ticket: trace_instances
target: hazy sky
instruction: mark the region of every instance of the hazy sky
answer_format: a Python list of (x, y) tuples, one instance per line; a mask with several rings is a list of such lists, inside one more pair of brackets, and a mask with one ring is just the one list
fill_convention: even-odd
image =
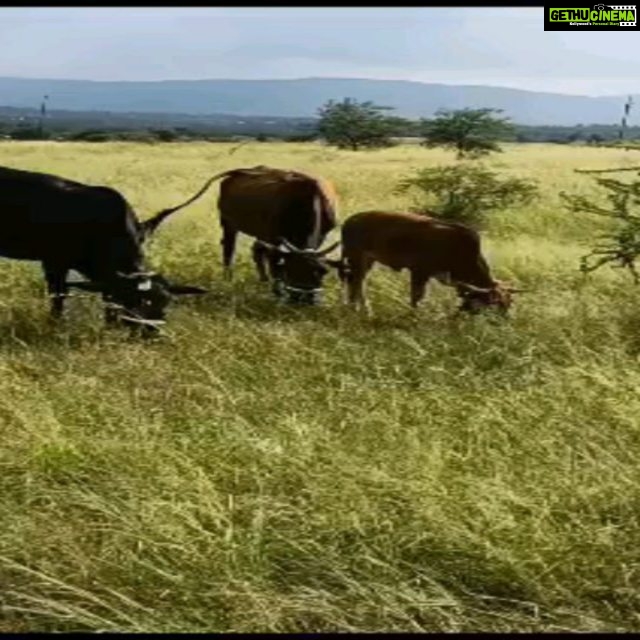
[(156, 80), (169, 79), (351, 77), (416, 80), (452, 84), (484, 84), (536, 90), (593, 95), (640, 93), (640, 39), (637, 31), (601, 32), (544, 32), (542, 7), (510, 8), (154, 8), (54, 8), (0, 8), (0, 76), (105, 80)]

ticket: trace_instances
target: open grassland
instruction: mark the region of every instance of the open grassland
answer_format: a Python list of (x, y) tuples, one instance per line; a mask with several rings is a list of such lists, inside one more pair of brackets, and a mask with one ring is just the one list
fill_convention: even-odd
[[(148, 249), (150, 265), (180, 282), (210, 287), (209, 295), (172, 305), (166, 340), (141, 345), (123, 331), (103, 329), (99, 301), (91, 297), (70, 300), (67, 319), (59, 329), (50, 325), (39, 266), (3, 259), (0, 271), (0, 631), (419, 631), (640, 630), (640, 291), (621, 271), (605, 269), (583, 280), (577, 262), (607, 220), (568, 213), (561, 206), (558, 191), (591, 192), (593, 180), (572, 169), (633, 165), (635, 153), (611, 150), (533, 145), (511, 146), (492, 162), (511, 175), (538, 179), (544, 196), (535, 205), (494, 215), (482, 242), (495, 275), (535, 289), (518, 297), (509, 323), (485, 317), (450, 319), (457, 305), (451, 290), (435, 284), (418, 313), (408, 311), (408, 275), (375, 268), (368, 287), (374, 315), (367, 319), (344, 309), (335, 277), (330, 278), (324, 307), (299, 311), (278, 306), (256, 279), (245, 239), (239, 245), (234, 282), (222, 281), (215, 189), (162, 226)], [(415, 168), (451, 161), (451, 154), (408, 146), (373, 152), (341, 152), (310, 144), (250, 144), (228, 154), (233, 145), (199, 143), (166, 145), (1, 143), (0, 164), (48, 172), (121, 190), (142, 217), (188, 198), (211, 174), (227, 168), (265, 164), (311, 171), (333, 180), (342, 199), (341, 217), (369, 208), (405, 208), (411, 201), (392, 192), (399, 179)]]

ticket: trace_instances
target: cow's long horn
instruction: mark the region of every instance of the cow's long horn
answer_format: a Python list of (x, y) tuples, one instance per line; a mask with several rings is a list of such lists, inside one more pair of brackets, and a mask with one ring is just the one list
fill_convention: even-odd
[(340, 246), (341, 243), (342, 242), (338, 241), (326, 248), (315, 253), (316, 257), (322, 257), (326, 255), (327, 255)]
[(145, 326), (151, 326), (155, 327), (164, 326), (167, 322), (163, 320), (154, 320), (141, 318), (133, 316), (125, 315), (121, 315), (119, 319), (125, 320), (129, 322), (139, 324)]
[(483, 293), (488, 293), (493, 290), (490, 288), (483, 288), (477, 287), (468, 283), (456, 281), (452, 281), (452, 284), (459, 287), (464, 288), (472, 292)]
[(531, 292), (533, 289), (515, 287), (506, 282), (501, 281), (497, 280), (496, 282), (496, 286), (505, 291), (512, 293), (518, 293)]
[(289, 242), (286, 238), (281, 238), (281, 241), (284, 246), (290, 251), (294, 253), (302, 253), (302, 251)]
[(150, 272), (133, 272), (128, 274), (121, 272), (117, 272), (117, 275), (122, 278), (129, 279), (146, 278), (150, 278), (156, 276), (156, 272)]
[(270, 250), (274, 251), (278, 251), (282, 250), (278, 247), (274, 245), (261, 240), (256, 240), (255, 243), (260, 246), (262, 246)]

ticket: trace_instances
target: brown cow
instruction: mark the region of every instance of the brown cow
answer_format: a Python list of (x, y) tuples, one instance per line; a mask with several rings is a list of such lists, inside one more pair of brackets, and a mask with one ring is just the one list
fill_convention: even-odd
[[(231, 275), (231, 265), (234, 257), (237, 234), (241, 232), (256, 239), (253, 246), (253, 257), (261, 281), (268, 281), (265, 264), (267, 260), (277, 296), (283, 288), (290, 301), (311, 304), (316, 301), (321, 291), (322, 280), (328, 271), (328, 266), (338, 266), (339, 262), (324, 257), (338, 246), (339, 242), (323, 250), (318, 250), (326, 236), (336, 225), (337, 196), (333, 187), (328, 181), (298, 172), (261, 166), (228, 170), (214, 175), (192, 200), (199, 196), (216, 180), (221, 180), (218, 205), (222, 230), (223, 264), (227, 277)], [(157, 226), (171, 211), (155, 216), (152, 225)]]
[(337, 247), (339, 242), (324, 250), (318, 250), (326, 236), (336, 225), (337, 198), (333, 186), (328, 181), (301, 173), (261, 166), (237, 169), (218, 174), (217, 178), (222, 178), (218, 203), (222, 230), (223, 262), (226, 273), (230, 276), (237, 234), (241, 232), (256, 239), (253, 248), (253, 257), (260, 279), (267, 282), (266, 260), (274, 283), (274, 292), (278, 295), (283, 288), (290, 301), (313, 304), (321, 290), (322, 280), (328, 271), (327, 265), (332, 262), (323, 257)]
[(481, 252), (479, 235), (473, 230), (461, 224), (445, 222), (419, 214), (376, 211), (369, 211), (356, 214), (347, 219), (342, 228), (342, 258), (344, 272), (341, 277), (347, 281), (348, 303), (368, 308), (363, 289), (365, 276), (376, 261), (397, 270), (408, 269), (411, 274), (411, 305), (415, 308), (424, 297), (426, 285), (430, 278), (435, 278), (442, 283), (455, 286), (463, 301), (460, 309), (474, 313), (483, 307), (494, 306), (506, 313), (511, 303), (511, 293), (518, 291), (493, 279), (488, 266)]

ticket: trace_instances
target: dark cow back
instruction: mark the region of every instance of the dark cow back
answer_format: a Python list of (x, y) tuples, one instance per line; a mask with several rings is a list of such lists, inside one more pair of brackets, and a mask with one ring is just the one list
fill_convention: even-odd
[(90, 186), (48, 174), (21, 171), (0, 166), (0, 255), (8, 258), (59, 262), (63, 261), (92, 279), (99, 279), (102, 273), (115, 270), (136, 271), (141, 269), (143, 256), (137, 230), (137, 221), (134, 213), (124, 197), (114, 189), (101, 186)]

